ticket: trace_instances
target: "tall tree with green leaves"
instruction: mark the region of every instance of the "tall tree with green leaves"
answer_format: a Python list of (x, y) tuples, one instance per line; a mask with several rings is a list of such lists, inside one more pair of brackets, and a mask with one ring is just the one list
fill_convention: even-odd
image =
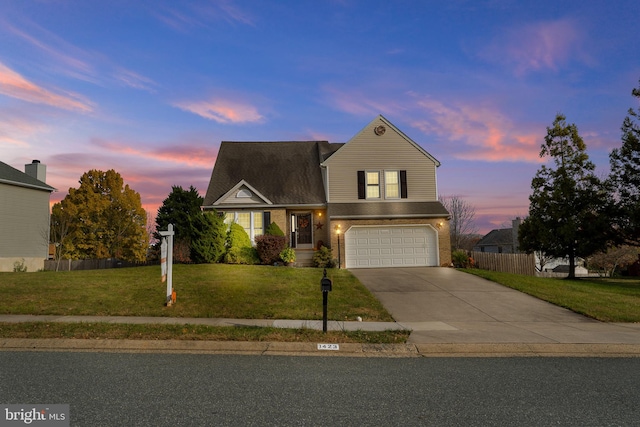
[[(616, 243), (636, 246), (640, 246), (640, 106), (636, 110), (630, 108), (621, 128), (622, 132), (622, 146), (612, 150), (609, 157), (610, 163), (610, 174), (608, 179), (615, 197), (613, 221), (616, 228)], [(632, 90), (632, 95), (640, 102), (640, 85)]]
[[(215, 211), (204, 213), (201, 209), (203, 199), (199, 194), (197, 189), (192, 186), (186, 191), (180, 186), (173, 186), (171, 192), (158, 210), (156, 218), (156, 237), (159, 237), (159, 231), (166, 230), (169, 224), (174, 224), (174, 260), (185, 262), (190, 261), (198, 263), (207, 263), (220, 261), (225, 252), (226, 226), (222, 219)], [(181, 250), (185, 253), (175, 253)]]
[(532, 192), (529, 198), (530, 202), (529, 215), (519, 227), (519, 243), (521, 250), (529, 252), (539, 251), (555, 257), (569, 259), (569, 278), (575, 278), (576, 257), (585, 257), (605, 248), (609, 237), (609, 217), (607, 210), (609, 203), (608, 193), (605, 186), (594, 173), (595, 165), (590, 161), (586, 151), (586, 146), (579, 134), (575, 124), (567, 124), (565, 115), (557, 114), (552, 127), (548, 127), (545, 142), (541, 148), (540, 157), (549, 157), (554, 162), (552, 166), (542, 165), (531, 182)]
[(54, 243), (64, 245), (65, 257), (73, 259), (87, 259), (116, 258), (129, 261), (145, 261), (148, 247), (148, 238), (145, 228), (147, 216), (142, 206), (140, 195), (123, 182), (121, 175), (114, 170), (103, 171), (91, 170), (82, 175), (79, 188), (70, 188), (67, 197), (52, 207), (52, 233), (57, 233)]
[(194, 226), (196, 219), (202, 215), (201, 207), (203, 202), (203, 197), (201, 197), (197, 189), (192, 186), (188, 190), (184, 190), (181, 186), (172, 186), (172, 190), (158, 210), (156, 218), (156, 232), (158, 237), (160, 231), (167, 230), (168, 224), (173, 224), (175, 233), (174, 242), (183, 242), (190, 246), (191, 242), (195, 236), (195, 231)]

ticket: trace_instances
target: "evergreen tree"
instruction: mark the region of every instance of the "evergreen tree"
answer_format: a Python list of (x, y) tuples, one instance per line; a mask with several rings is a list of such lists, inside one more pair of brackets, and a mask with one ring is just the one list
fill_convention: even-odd
[(190, 186), (189, 190), (185, 190), (180, 186), (173, 186), (171, 192), (165, 200), (158, 210), (156, 218), (156, 239), (160, 239), (159, 231), (167, 230), (169, 224), (174, 224), (174, 249), (183, 248), (185, 253), (181, 256), (177, 257), (176, 261), (190, 261), (191, 244), (197, 233), (195, 225), (202, 215), (201, 206), (204, 200), (199, 194), (196, 188)]
[(519, 230), (519, 240), (520, 248), (528, 252), (539, 251), (555, 257), (569, 257), (569, 278), (575, 278), (575, 257), (585, 257), (605, 248), (609, 236), (608, 195), (605, 185), (594, 175), (595, 165), (589, 160), (584, 143), (575, 124), (567, 124), (565, 116), (558, 113), (552, 127), (548, 127), (545, 142), (541, 148), (540, 157), (549, 156), (553, 161), (553, 168), (543, 165), (537, 172), (531, 183), (533, 192), (529, 198), (530, 202), (529, 217), (525, 219)]
[(205, 212), (200, 215), (195, 217), (194, 224), (194, 233), (191, 245), (191, 258), (194, 263), (211, 263), (220, 261), (224, 255), (225, 251), (226, 233), (226, 225), (222, 217), (215, 212)]
[[(609, 182), (615, 197), (615, 206), (613, 219), (616, 229), (617, 243), (640, 246), (640, 117), (640, 107), (636, 110), (630, 108), (627, 116), (624, 120), (622, 126), (622, 147), (613, 150), (610, 154), (610, 169)], [(632, 89), (632, 95), (640, 101), (640, 87)]]

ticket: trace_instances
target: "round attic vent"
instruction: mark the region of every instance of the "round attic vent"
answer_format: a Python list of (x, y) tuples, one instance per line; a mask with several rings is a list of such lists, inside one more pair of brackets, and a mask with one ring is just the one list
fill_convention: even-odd
[(374, 133), (379, 136), (383, 135), (384, 134), (386, 130), (385, 126), (381, 125), (378, 126), (374, 128)]

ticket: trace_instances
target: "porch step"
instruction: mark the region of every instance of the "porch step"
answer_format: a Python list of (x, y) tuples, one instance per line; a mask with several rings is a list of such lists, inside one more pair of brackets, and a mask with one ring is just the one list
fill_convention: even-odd
[(314, 265), (313, 260), (313, 256), (315, 251), (312, 249), (295, 249), (296, 256), (295, 267), (313, 267)]

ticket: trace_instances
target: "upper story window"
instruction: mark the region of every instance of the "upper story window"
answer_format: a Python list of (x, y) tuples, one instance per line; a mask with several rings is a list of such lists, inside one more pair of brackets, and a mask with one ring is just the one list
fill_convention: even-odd
[(366, 198), (371, 199), (380, 198), (380, 172), (366, 172)]
[(400, 184), (399, 171), (385, 171), (385, 198), (390, 199), (395, 199), (400, 198)]
[(408, 198), (407, 185), (407, 170), (391, 170), (383, 172), (384, 182), (381, 183), (381, 171), (357, 171), (358, 185), (358, 199), (380, 199), (384, 197), (386, 199), (404, 199)]

